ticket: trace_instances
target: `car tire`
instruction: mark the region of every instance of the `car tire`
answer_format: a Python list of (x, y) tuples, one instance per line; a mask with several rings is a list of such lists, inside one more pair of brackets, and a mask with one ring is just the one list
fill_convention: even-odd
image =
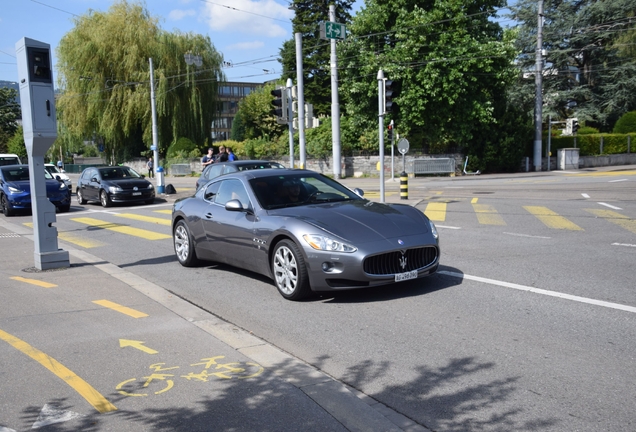
[(87, 202), (84, 198), (80, 189), (78, 188), (76, 191), (76, 195), (77, 201), (79, 205), (83, 205), (87, 203)]
[(105, 207), (110, 207), (112, 206), (112, 202), (108, 194), (105, 190), (102, 190), (100, 193), (100, 201), (102, 206)]
[(15, 215), (15, 210), (12, 209), (5, 195), (2, 195), (0, 199), (0, 203), (2, 208), (3, 214), (4, 212), (5, 217), (9, 217)]
[(70, 204), (66, 205), (59, 206), (59, 211), (63, 213), (71, 211), (70, 210)]
[(194, 244), (191, 233), (185, 221), (183, 220), (179, 220), (176, 225), (173, 232), (173, 244), (175, 253), (180, 264), (185, 267), (191, 267), (196, 265), (199, 261), (194, 248)]
[(299, 300), (308, 296), (311, 291), (309, 284), (306, 266), (304, 258), (297, 245), (292, 240), (281, 240), (275, 247), (274, 252), (271, 258), (271, 267), (275, 284), (280, 294), (285, 298), (289, 300)]
[(145, 201), (145, 205), (146, 204), (150, 205), (154, 203), (155, 199), (153, 198), (151, 199), (149, 199)]

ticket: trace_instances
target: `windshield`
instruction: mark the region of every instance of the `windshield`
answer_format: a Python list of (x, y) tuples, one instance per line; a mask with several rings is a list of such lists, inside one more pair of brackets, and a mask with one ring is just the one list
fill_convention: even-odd
[(312, 174), (303, 173), (291, 175), (276, 175), (251, 179), (250, 184), (261, 206), (267, 210), (288, 207), (351, 200), (363, 200), (358, 195), (339, 183), (318, 173)]
[(137, 179), (142, 177), (137, 172), (132, 169), (128, 167), (120, 166), (122, 167), (116, 167), (100, 168), (99, 171), (101, 178), (105, 180), (128, 179)]
[[(28, 166), (21, 166), (17, 167), (3, 167), (2, 170), (3, 176), (6, 181), (29, 181), (30, 178)], [(52, 175), (48, 171), (44, 170), (46, 180), (47, 179), (53, 179)]]
[(52, 174), (60, 173), (60, 171), (53, 165), (45, 165), (45, 170)]

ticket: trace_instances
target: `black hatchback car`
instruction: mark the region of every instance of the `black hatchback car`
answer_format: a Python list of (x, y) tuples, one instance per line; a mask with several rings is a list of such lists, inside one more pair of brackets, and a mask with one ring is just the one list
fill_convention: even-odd
[(79, 178), (76, 193), (78, 203), (82, 205), (89, 201), (99, 201), (103, 207), (109, 207), (114, 203), (139, 202), (144, 202), (151, 205), (155, 199), (155, 190), (152, 184), (141, 175), (131, 168), (126, 166), (110, 166), (108, 167), (90, 167), (85, 169)]
[(240, 171), (258, 169), (266, 169), (271, 168), (284, 169), (285, 167), (279, 163), (265, 160), (239, 160), (235, 161), (217, 162), (213, 164), (206, 166), (196, 183), (196, 189), (198, 189), (209, 181), (221, 175)]

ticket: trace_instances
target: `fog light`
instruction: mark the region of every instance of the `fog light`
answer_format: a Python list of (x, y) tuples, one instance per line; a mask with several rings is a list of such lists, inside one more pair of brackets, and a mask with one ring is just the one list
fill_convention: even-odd
[(323, 262), (322, 265), (322, 269), (324, 272), (328, 272), (332, 270), (334, 266), (333, 263), (327, 262)]

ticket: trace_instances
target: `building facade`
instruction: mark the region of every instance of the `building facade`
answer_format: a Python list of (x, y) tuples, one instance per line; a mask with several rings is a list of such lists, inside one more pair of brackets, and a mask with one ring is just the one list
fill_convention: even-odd
[(216, 118), (213, 122), (211, 130), (211, 134), (212, 142), (224, 141), (232, 138), (231, 133), (233, 120), (238, 111), (239, 102), (254, 91), (262, 87), (265, 84), (260, 83), (226, 82), (219, 86), (219, 101), (217, 114)]

